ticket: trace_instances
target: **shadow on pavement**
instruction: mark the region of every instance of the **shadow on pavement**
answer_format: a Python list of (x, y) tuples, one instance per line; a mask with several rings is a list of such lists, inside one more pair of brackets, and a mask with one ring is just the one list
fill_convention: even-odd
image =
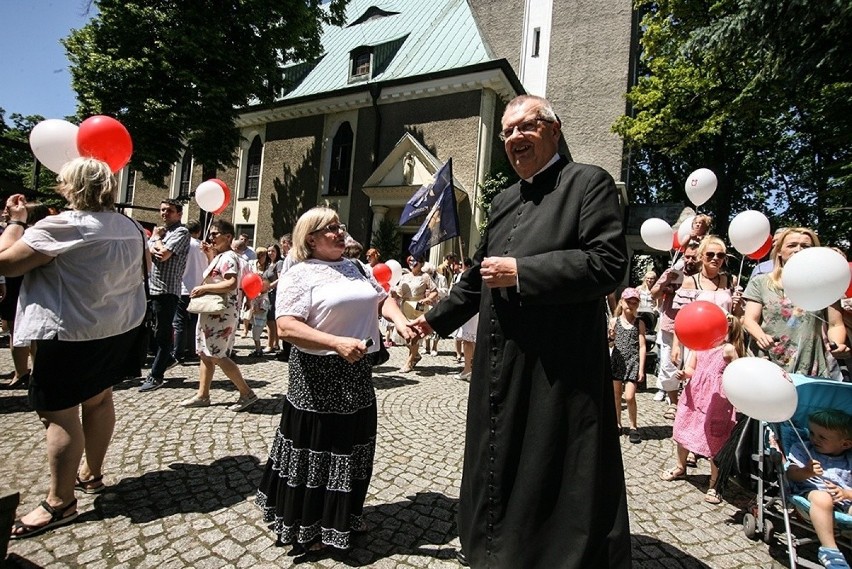
[(26, 390), (5, 390), (0, 392), (0, 414), (24, 413), (33, 411), (29, 404)]
[(404, 386), (419, 384), (419, 381), (401, 376), (392, 376), (386, 375), (378, 376), (374, 375), (372, 379), (375, 389), (380, 390), (392, 389)]
[(133, 524), (145, 523), (180, 513), (208, 513), (236, 505), (255, 493), (262, 474), (259, 458), (249, 455), (240, 455), (219, 459), (210, 464), (172, 463), (167, 470), (149, 472), (137, 477), (127, 477), (95, 498), (92, 511), (84, 513), (78, 518), (79, 522), (88, 522), (118, 517), (128, 517)]
[(711, 566), (671, 545), (651, 536), (633, 534), (631, 538), (632, 550), (632, 565), (633, 569), (669, 567), (673, 568), (696, 569), (710, 569)]
[(294, 559), (295, 564), (312, 563), (323, 558), (333, 559), (339, 564), (351, 567), (366, 567), (395, 555), (416, 555), (445, 560), (454, 559), (456, 548), (446, 545), (458, 536), (455, 520), (458, 500), (435, 492), (420, 492), (401, 502), (364, 507), (364, 520), (373, 528), (364, 535), (356, 537), (354, 547), (348, 552), (331, 551), (308, 554)]

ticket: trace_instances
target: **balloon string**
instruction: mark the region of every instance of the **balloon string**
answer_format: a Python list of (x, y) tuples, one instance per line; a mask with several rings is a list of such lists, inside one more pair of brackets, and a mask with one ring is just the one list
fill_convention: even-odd
[(214, 220), (215, 215), (210, 212), (207, 213), (210, 213), (210, 217), (208, 222), (204, 233), (202, 237), (202, 239), (206, 241), (207, 238), (211, 227)]
[[(787, 421), (790, 425), (792, 429), (802, 446), (804, 450), (808, 457), (809, 461), (815, 461), (812, 455), (809, 451), (804, 441), (795, 425), (793, 424), (792, 420), (788, 419)], [(821, 476), (817, 475), (818, 478), (828, 480), (825, 476)]]
[(737, 286), (741, 286), (742, 280), (742, 274), (744, 265), (745, 257), (746, 256), (742, 256), (737, 280)]

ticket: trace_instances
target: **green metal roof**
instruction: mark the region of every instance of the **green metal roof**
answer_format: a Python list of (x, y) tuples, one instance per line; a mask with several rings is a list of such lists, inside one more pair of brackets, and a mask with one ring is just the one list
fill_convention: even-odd
[[(294, 80), (294, 86), (279, 101), (334, 91), (352, 86), (417, 76), (486, 62), (495, 59), (490, 53), (475, 21), (467, 0), (353, 0), (347, 7), (347, 23), (342, 27), (326, 25), (322, 38), (324, 54), (316, 61), (285, 66), (282, 71)], [(374, 54), (370, 77), (359, 80), (350, 80), (351, 52), (365, 47)]]

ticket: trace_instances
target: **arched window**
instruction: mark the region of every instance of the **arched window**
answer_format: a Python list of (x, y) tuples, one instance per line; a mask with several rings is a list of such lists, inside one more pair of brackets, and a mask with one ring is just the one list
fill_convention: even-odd
[(344, 122), (340, 126), (333, 139), (331, 153), (331, 161), (329, 175), (328, 195), (337, 196), (348, 196), (350, 176), (353, 141), (353, 132), (349, 122)]
[(259, 136), (256, 135), (248, 151), (246, 159), (246, 175), (242, 198), (247, 199), (253, 199), (258, 197), (259, 193), (259, 188), (263, 146)]
[(188, 150), (184, 155), (181, 165), (180, 180), (178, 190), (178, 198), (188, 198), (190, 194), (190, 190), (192, 169), (192, 154)]

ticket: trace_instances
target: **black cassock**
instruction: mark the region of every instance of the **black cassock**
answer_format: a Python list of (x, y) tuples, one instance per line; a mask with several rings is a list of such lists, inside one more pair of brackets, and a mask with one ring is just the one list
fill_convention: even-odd
[[(476, 313), (480, 314), (467, 414), (466, 439), (458, 521), (461, 545), (472, 567), (519, 568), (629, 568), (631, 563), (626, 494), (609, 364), (604, 299), (624, 278), (628, 262), (615, 182), (603, 169), (561, 159), (529, 183), (522, 182), (509, 187), (494, 199), (485, 237), (470, 268), (444, 301), (425, 317), (436, 331), (446, 336)], [(487, 289), (480, 278), (480, 263), (487, 256), (516, 257), (520, 288)]]

